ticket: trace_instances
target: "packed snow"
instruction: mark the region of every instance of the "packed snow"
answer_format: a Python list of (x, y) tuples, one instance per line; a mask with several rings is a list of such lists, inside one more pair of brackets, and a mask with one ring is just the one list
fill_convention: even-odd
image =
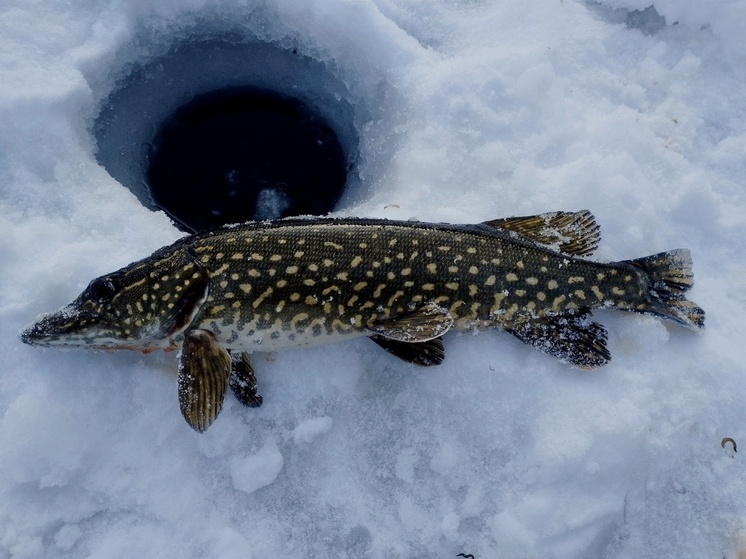
[[(746, 557), (746, 481), (743, 452), (725, 437), (746, 447), (746, 327), (746, 109), (746, 0), (561, 0), (506, 1), (370, 0), (177, 1), (173, 0), (35, 2), (6, 0), (0, 15), (0, 558), (298, 558), (321, 557), (524, 559), (705, 557), (735, 559)], [(653, 317), (603, 311), (594, 316), (608, 327), (612, 363), (596, 372), (576, 371), (500, 332), (445, 336), (446, 361), (428, 370), (404, 364), (365, 339), (302, 351), (253, 355), (263, 407), (247, 409), (229, 395), (220, 417), (204, 435), (191, 431), (179, 413), (174, 353), (60, 351), (22, 345), (17, 334), (39, 314), (66, 305), (93, 278), (143, 257), (182, 235), (163, 213), (149, 210), (98, 161), (94, 124), (103, 104), (132, 68), (170, 54), (176, 45), (229, 35), (238, 52), (258, 42), (292, 49), (314, 61), (335, 79), (303, 75), (303, 85), (321, 91), (329, 83), (344, 84), (334, 94), (355, 135), (355, 177), (334, 215), (472, 223), (500, 217), (589, 208), (602, 226), (602, 242), (594, 258), (612, 262), (685, 246), (692, 251), (696, 284), (689, 296), (708, 312), (702, 336)], [(132, 130), (156, 130), (145, 110), (132, 113)], [(150, 93), (154, 105), (170, 103), (166, 86)], [(199, 72), (185, 66), (181, 92)], [(267, 65), (267, 80), (287, 75)]]

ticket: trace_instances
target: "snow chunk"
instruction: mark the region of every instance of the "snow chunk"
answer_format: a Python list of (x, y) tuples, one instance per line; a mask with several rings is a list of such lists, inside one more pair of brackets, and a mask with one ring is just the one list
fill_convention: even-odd
[(450, 541), (456, 542), (459, 540), (458, 536), (458, 532), (460, 521), (459, 515), (454, 512), (449, 512), (443, 519), (441, 523), (441, 530), (444, 537)]
[(230, 469), (233, 485), (236, 489), (249, 494), (274, 482), (283, 467), (284, 460), (274, 440), (267, 440), (264, 446), (254, 455), (244, 458), (236, 458), (230, 461)]
[(293, 438), (296, 444), (310, 444), (319, 436), (329, 431), (333, 422), (330, 417), (325, 416), (323, 417), (313, 418), (302, 421), (299, 424), (293, 431)]
[(261, 221), (278, 219), (282, 216), (282, 212), (290, 206), (292, 201), (289, 195), (279, 188), (264, 189), (259, 192), (256, 206), (257, 208), (252, 221)]
[(397, 477), (402, 480), (411, 483), (414, 481), (414, 471), (417, 457), (412, 449), (404, 449), (399, 454), (396, 460), (395, 471)]
[(57, 533), (54, 538), (55, 545), (60, 549), (64, 551), (69, 551), (80, 538), (84, 534), (78, 525), (66, 524)]

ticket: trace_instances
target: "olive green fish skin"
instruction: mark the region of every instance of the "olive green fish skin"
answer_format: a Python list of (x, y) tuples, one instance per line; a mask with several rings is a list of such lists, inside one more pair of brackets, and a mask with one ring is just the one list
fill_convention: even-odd
[(449, 312), (460, 330), (512, 325), (526, 316), (532, 317), (574, 309), (604, 306), (626, 309), (643, 308), (646, 303), (640, 273), (627, 264), (607, 265), (562, 255), (524, 241), (509, 232), (488, 228), (364, 221), (360, 222), (326, 222), (264, 229), (240, 228), (195, 239), (191, 245), (201, 262), (210, 272), (210, 293), (196, 321), (200, 327), (212, 330), (225, 345), (251, 349), (281, 349), (286, 346), (323, 343), (325, 339), (365, 334), (374, 323), (400, 315), (431, 301)]
[[(569, 342), (588, 334), (594, 359), (587, 362), (569, 355), (568, 361), (580, 366), (598, 366), (608, 360), (603, 327), (584, 321), (593, 308), (604, 307), (656, 314), (695, 329), (703, 327), (704, 312), (682, 296), (692, 285), (691, 261), (685, 249), (634, 260), (605, 264), (570, 255), (590, 253), (598, 242), (597, 227), (588, 212), (558, 213), (470, 225), (456, 225), (364, 219), (309, 219), (247, 224), (184, 238), (144, 259), (96, 280), (70, 305), (41, 319), (21, 335), (23, 342), (38, 345), (82, 346), (107, 349), (174, 349), (180, 347), (188, 331), (207, 329), (225, 349), (273, 350), (322, 344), (359, 336), (381, 336), (419, 343), (438, 336), (453, 326), (457, 331), (501, 327), (536, 347), (562, 358), (575, 352)], [(535, 240), (548, 238), (534, 226), (558, 214), (585, 220), (586, 229), (576, 234), (586, 245), (569, 243), (561, 253)], [(421, 313), (413, 319), (411, 340), (396, 331), (396, 321), (410, 313)], [(426, 321), (439, 313), (442, 317), (439, 330)], [(576, 316), (570, 324), (552, 318)], [(383, 346), (403, 358), (402, 351)], [(520, 232), (526, 219), (532, 227)], [(575, 235), (569, 225), (563, 233)]]

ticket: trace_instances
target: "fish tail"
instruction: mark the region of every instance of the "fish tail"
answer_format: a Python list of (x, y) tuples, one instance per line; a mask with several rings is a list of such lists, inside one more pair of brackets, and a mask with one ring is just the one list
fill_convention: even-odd
[(670, 319), (686, 327), (693, 329), (700, 329), (704, 327), (705, 312), (699, 306), (685, 298), (685, 293), (690, 290), (693, 285), (692, 260), (689, 251), (685, 249), (677, 249), (625, 262), (641, 271), (648, 281), (649, 302), (647, 308), (642, 311), (647, 312)]

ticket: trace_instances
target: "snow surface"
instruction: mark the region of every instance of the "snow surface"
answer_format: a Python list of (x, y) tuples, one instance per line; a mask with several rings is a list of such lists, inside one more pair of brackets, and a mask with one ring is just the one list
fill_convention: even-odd
[[(199, 558), (297, 557), (448, 558), (464, 552), (477, 558), (743, 558), (746, 554), (746, 481), (742, 454), (720, 440), (729, 436), (746, 447), (745, 361), (746, 267), (746, 45), (744, 0), (654, 0), (606, 0), (458, 1), (432, 0), (274, 0), (270, 2), (174, 0), (32, 2), (4, 0), (0, 16), (0, 558), (160, 557)], [(423, 370), (400, 363), (366, 339), (311, 350), (254, 356), (264, 406), (248, 410), (229, 396), (221, 416), (203, 436), (190, 430), (178, 413), (174, 354), (65, 352), (22, 346), (17, 333), (37, 315), (68, 303), (94, 277), (136, 260), (180, 236), (164, 214), (147, 210), (97, 162), (91, 129), (101, 102), (131, 65), (161, 55), (180, 40), (225, 31), (294, 48), (324, 64), (347, 88), (359, 136), (358, 185), (343, 199), (337, 214), (464, 222), (558, 210), (591, 209), (603, 228), (597, 259), (626, 259), (681, 246), (692, 249), (696, 282), (690, 297), (707, 310), (707, 328), (701, 336), (647, 316), (597, 312), (610, 331), (611, 365), (590, 374), (569, 368), (504, 334), (447, 335), (444, 365)]]

